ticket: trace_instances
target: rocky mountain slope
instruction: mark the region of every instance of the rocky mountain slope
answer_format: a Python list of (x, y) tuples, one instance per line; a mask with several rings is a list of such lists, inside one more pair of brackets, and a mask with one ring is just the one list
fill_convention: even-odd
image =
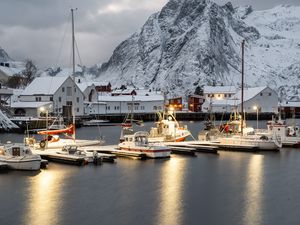
[(241, 50), (240, 46), (241, 40), (246, 39), (245, 60), (245, 81), (249, 86), (268, 85), (282, 93), (282, 99), (299, 99), (300, 95), (297, 90), (299, 86), (300, 50), (300, 7), (282, 5), (269, 10), (261, 11), (254, 11), (250, 6), (235, 8), (229, 3), (221, 6), (209, 0), (170, 0), (160, 11), (151, 15), (141, 29), (119, 45), (114, 51), (108, 62), (102, 64), (101, 67), (92, 69), (96, 74), (99, 80), (110, 79), (114, 85), (128, 84), (151, 88), (168, 90), (171, 96), (192, 93), (197, 86), (216, 84), (229, 84), (240, 85)]

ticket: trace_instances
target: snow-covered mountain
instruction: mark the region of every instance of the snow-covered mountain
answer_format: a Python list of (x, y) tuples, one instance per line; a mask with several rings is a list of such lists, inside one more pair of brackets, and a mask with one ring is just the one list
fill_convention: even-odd
[(268, 85), (277, 90), (287, 99), (299, 99), (300, 95), (297, 91), (299, 87), (300, 53), (300, 7), (282, 5), (269, 10), (259, 11), (254, 11), (250, 6), (235, 8), (229, 3), (221, 6), (209, 0), (170, 0), (160, 11), (151, 15), (141, 29), (119, 45), (114, 51), (108, 62), (102, 64), (100, 68), (93, 68), (99, 79), (111, 79), (113, 85), (128, 84), (150, 88), (167, 89), (171, 95), (180, 95), (194, 92), (195, 87), (210, 84), (232, 84), (239, 86), (240, 82), (241, 52), (240, 44), (242, 40), (246, 39), (245, 60), (245, 82), (251, 86), (257, 86)]
[(3, 48), (0, 47), (0, 62), (3, 62), (12, 61), (12, 60)]

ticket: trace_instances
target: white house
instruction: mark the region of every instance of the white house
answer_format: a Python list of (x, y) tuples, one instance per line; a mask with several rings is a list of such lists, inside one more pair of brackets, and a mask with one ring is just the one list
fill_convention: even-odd
[(230, 99), (236, 92), (236, 88), (233, 86), (204, 86), (203, 91), (204, 96), (206, 99), (219, 100), (223, 100)]
[[(254, 112), (258, 109), (259, 112), (269, 112), (274, 113), (278, 112), (278, 96), (276, 92), (272, 89), (268, 87), (264, 86), (265, 87), (245, 88), (244, 91), (244, 112)], [(202, 107), (204, 112), (207, 112), (210, 107), (212, 112), (231, 112), (235, 109), (241, 110), (241, 92), (240, 90), (229, 99), (227, 100), (206, 100)]]
[[(28, 114), (26, 111), (26, 104), (31, 106), (35, 106), (37, 113), (40, 106), (41, 105), (36, 103), (38, 102), (45, 105), (50, 102), (52, 103), (50, 108), (47, 110), (56, 114), (61, 114), (65, 116), (70, 116), (72, 113), (72, 105), (74, 101), (75, 116), (80, 116), (84, 114), (83, 102), (84, 100), (84, 95), (83, 93), (70, 76), (63, 76), (59, 77), (55, 76), (56, 77), (39, 77), (34, 79), (25, 89), (19, 97), (19, 102), (24, 102), (17, 105), (17, 103), (12, 104), (12, 107), (16, 110), (18, 109), (19, 111), (23, 110), (23, 114)], [(19, 108), (19, 106), (24, 106), (23, 108)]]

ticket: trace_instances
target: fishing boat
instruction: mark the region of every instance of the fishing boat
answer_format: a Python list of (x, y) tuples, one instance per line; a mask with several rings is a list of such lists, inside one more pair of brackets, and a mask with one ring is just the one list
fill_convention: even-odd
[(274, 135), (279, 137), (282, 143), (282, 146), (300, 148), (300, 127), (297, 125), (287, 125), (285, 120), (281, 120), (281, 116), (279, 113), (278, 119), (273, 118), (272, 120), (267, 122), (267, 130), (258, 130), (257, 133), (262, 135), (271, 136), (269, 135)]
[(0, 162), (6, 164), (8, 168), (16, 170), (38, 170), (41, 168), (41, 164), (42, 160), (40, 156), (32, 153), (31, 149), (27, 146), (23, 144), (15, 143), (9, 143), (2, 146), (0, 148)]
[(148, 140), (149, 133), (144, 131), (139, 131), (132, 134), (130, 134), (124, 135), (123, 139), (121, 143), (119, 143), (118, 148), (119, 151), (136, 152), (145, 153), (148, 158), (165, 158), (170, 157), (171, 150), (168, 147), (152, 143), (149, 143)]
[(186, 126), (184, 127), (180, 126), (173, 113), (171, 110), (167, 111), (166, 110), (162, 113), (157, 111), (158, 118), (159, 118), (157, 122), (156, 123), (156, 127), (151, 128), (149, 138), (149, 142), (180, 142), (185, 141), (187, 137), (191, 136), (191, 134), (189, 130), (188, 130)]

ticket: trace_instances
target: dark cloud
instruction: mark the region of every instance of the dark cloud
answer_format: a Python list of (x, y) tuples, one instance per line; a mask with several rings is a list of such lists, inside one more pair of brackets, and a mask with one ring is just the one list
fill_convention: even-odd
[[(59, 65), (69, 66), (70, 62), (71, 46), (70, 8), (78, 8), (75, 15), (76, 38), (82, 62), (87, 65), (91, 65), (102, 62), (108, 59), (117, 45), (140, 28), (151, 14), (161, 9), (168, 0), (157, 0), (153, 1), (147, 0), (42, 0), (0, 0), (0, 32), (1, 38), (0, 46), (4, 48), (9, 54), (13, 58), (17, 60), (23, 60), (27, 58), (33, 59), (40, 67), (44, 68), (48, 66)], [(298, 0), (232, 0), (233, 4), (238, 5), (243, 5), (250, 4), (256, 9), (269, 8), (279, 4), (295, 4), (299, 5)], [(224, 4), (228, 1), (218, 0), (213, 0), (221, 4)]]

